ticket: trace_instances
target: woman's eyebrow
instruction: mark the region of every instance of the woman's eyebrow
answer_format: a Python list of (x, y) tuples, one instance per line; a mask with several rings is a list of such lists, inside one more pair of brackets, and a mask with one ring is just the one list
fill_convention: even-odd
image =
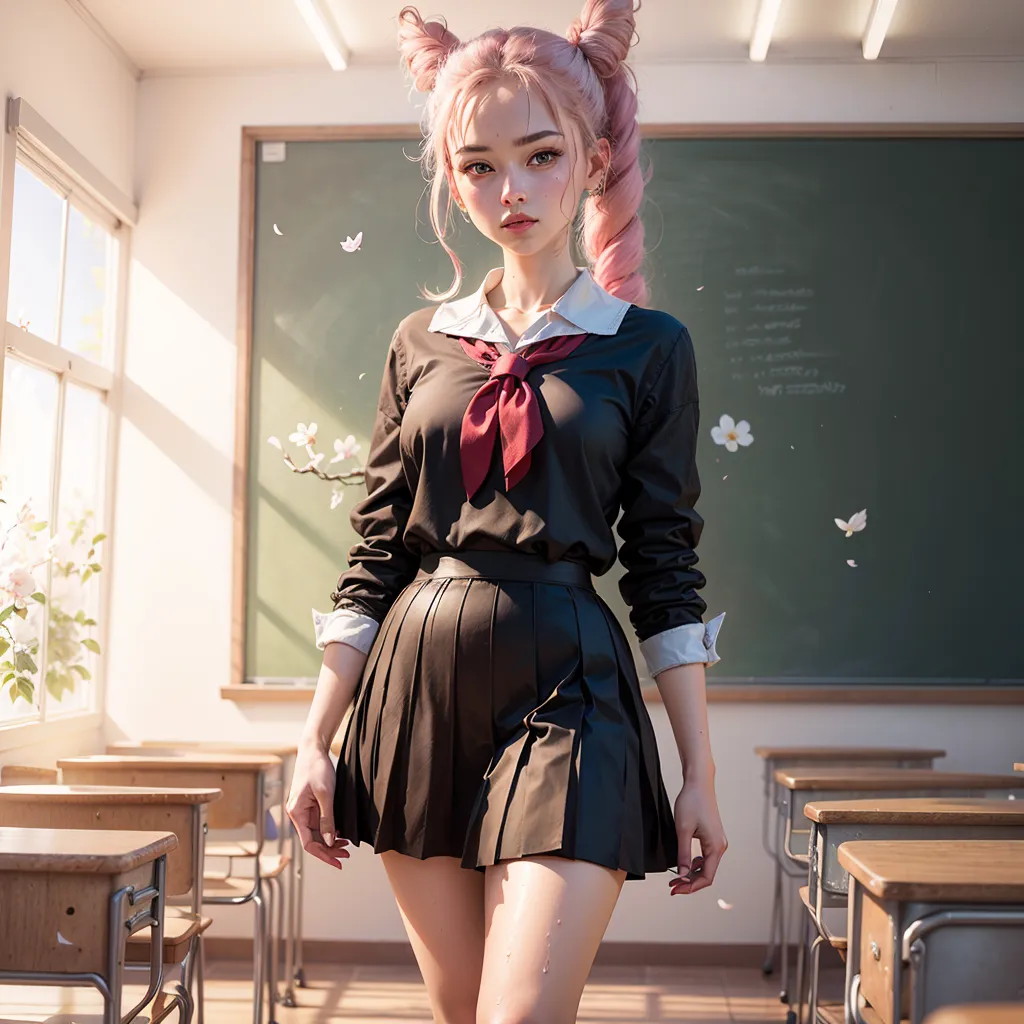
[[(513, 141), (513, 145), (517, 147), (524, 146), (549, 136), (553, 136), (564, 137), (562, 133), (555, 130), (542, 130), (520, 138)], [(487, 146), (471, 145), (461, 146), (456, 152), (456, 156), (466, 153), (476, 153), (489, 152), (491, 148)]]

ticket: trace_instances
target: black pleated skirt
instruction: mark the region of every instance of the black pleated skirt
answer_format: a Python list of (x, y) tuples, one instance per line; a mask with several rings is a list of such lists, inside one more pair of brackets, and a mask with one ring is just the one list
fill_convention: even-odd
[(641, 693), (630, 647), (616, 617), (595, 591), (586, 566), (513, 552), (462, 551), (424, 558), (418, 575), (398, 596), (383, 621), (367, 658), (345, 729), (337, 771), (335, 818), (337, 834), (355, 843), (370, 843), (376, 852), (395, 851), (421, 859), (436, 856), (459, 857), (464, 867), (481, 869), (505, 860), (546, 853), (626, 870), (629, 880), (676, 867), (677, 845), (672, 809), (663, 783), (654, 733)]

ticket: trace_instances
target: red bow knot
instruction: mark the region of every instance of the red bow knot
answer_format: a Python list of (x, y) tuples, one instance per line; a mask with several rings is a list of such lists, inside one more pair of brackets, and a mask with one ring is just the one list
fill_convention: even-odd
[(538, 398), (525, 378), (533, 366), (553, 361), (571, 352), (586, 338), (585, 334), (559, 336), (530, 344), (523, 353), (499, 352), (493, 344), (479, 339), (458, 338), (462, 347), (473, 359), (489, 368), (489, 378), (474, 394), (463, 417), (460, 442), (461, 464), (467, 499), (471, 499), (486, 478), (494, 449), (496, 436), (500, 436), (506, 489), (510, 489), (524, 477), (531, 464), (531, 452), (544, 434)]

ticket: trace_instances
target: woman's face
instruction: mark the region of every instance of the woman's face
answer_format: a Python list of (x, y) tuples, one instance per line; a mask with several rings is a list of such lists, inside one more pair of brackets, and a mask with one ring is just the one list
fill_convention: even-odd
[(565, 241), (583, 190), (598, 186), (610, 157), (610, 144), (602, 138), (590, 152), (583, 152), (580, 133), (568, 117), (563, 119), (567, 136), (562, 135), (543, 102), (533, 98), (519, 82), (501, 81), (482, 88), (469, 108), (464, 137), (454, 142), (451, 154), (455, 196), (462, 202), (477, 229), (504, 248), (524, 256), (538, 252), (551, 244)]

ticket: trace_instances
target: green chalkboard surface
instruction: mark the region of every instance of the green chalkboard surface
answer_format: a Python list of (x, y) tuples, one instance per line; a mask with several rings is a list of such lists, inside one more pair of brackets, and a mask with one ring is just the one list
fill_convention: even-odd
[[(653, 303), (688, 324), (697, 352), (702, 418), (698, 455), (705, 531), (699, 548), (710, 615), (728, 612), (709, 684), (1024, 686), (1024, 543), (1017, 520), (1024, 509), (1024, 417), (1019, 396), (1024, 375), (1024, 340), (1019, 311), (1024, 274), (1024, 139), (857, 138), (647, 139), (643, 146), (653, 172), (644, 207)], [(332, 511), (329, 483), (290, 472), (266, 439), (273, 434), (304, 464), (303, 452), (286, 440), (300, 422), (317, 421), (325, 467), (335, 439), (354, 434), (365, 455), (387, 342), (400, 317), (423, 304), (418, 287), (447, 287), (451, 270), (428, 225), (415, 139), (288, 142), (284, 159), (265, 162), (257, 148), (248, 500), (245, 678), (263, 683), (316, 677), (321, 655), (313, 646), (310, 607), (330, 611), (329, 593), (355, 539), (347, 515), (362, 489), (350, 487)], [(454, 245), (466, 264), (466, 294), (501, 254), (460, 222)], [(722, 415), (748, 422), (754, 442), (731, 453), (711, 436)], [(631, 636), (614, 569), (597, 584)], [(849, 537), (836, 525), (867, 508), (867, 527)], [(348, 253), (339, 242), (361, 231), (362, 247)]]

